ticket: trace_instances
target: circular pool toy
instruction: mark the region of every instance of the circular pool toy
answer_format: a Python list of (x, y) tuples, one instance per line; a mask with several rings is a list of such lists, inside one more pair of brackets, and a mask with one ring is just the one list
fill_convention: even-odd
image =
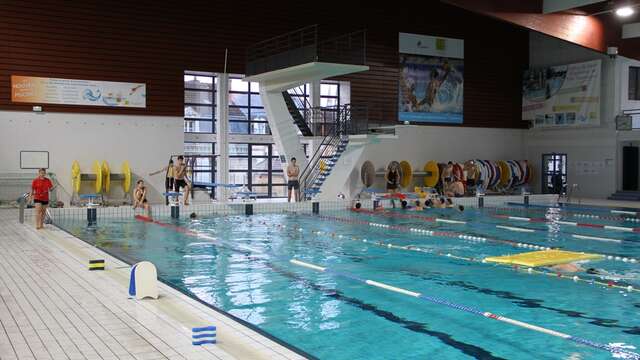
[(504, 161), (500, 160), (501, 161), (496, 162), (500, 169), (500, 175), (501, 173), (499, 185), (502, 188), (508, 188), (511, 186), (512, 182), (512, 175), (511, 170), (508, 164)]
[(361, 168), (361, 178), (362, 182), (366, 189), (367, 188), (368, 188), (373, 185), (373, 184), (375, 180), (375, 168), (372, 162), (367, 160), (363, 164)]
[(131, 174), (131, 170), (128, 161), (124, 161), (122, 165), (121, 171), (123, 175), (123, 179), (122, 186), (125, 193), (128, 193), (130, 189), (131, 185), (131, 178), (132, 178)]
[(78, 193), (80, 189), (80, 182), (81, 184), (80, 176), (81, 172), (79, 162), (75, 159), (72, 164), (71, 170), (72, 186), (73, 192)]
[(96, 160), (93, 164), (93, 169), (95, 176), (95, 185), (94, 189), (96, 194), (100, 194), (102, 191), (102, 167), (100, 163)]
[(105, 193), (109, 193), (110, 191), (110, 169), (108, 164), (105, 159), (104, 161), (103, 159), (102, 166), (103, 185)]
[(432, 160), (426, 163), (424, 167), (425, 176), (424, 177), (424, 185), (427, 187), (435, 187), (440, 179), (440, 173), (438, 163)]
[(400, 183), (399, 182), (401, 188), (405, 188), (407, 187), (412, 183), (413, 179), (413, 174), (411, 166), (408, 161), (401, 161), (399, 165), (400, 167), (401, 178)]

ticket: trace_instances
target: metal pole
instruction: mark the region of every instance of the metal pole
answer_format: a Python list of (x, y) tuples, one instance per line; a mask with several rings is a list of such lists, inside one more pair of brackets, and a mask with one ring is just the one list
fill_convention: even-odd
[(24, 223), (24, 219), (25, 203), (24, 201), (20, 201), (19, 204), (19, 223), (22, 224)]

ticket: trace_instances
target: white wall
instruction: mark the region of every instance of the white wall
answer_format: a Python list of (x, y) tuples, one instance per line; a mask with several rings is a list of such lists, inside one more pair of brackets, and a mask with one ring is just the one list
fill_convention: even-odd
[[(619, 59), (614, 59), (607, 56), (567, 42), (530, 31), (530, 67), (541, 67), (568, 64), (598, 59), (602, 60), (601, 97), (601, 123), (599, 127), (568, 129), (530, 129), (525, 136), (525, 156), (533, 163), (535, 172), (533, 186), (534, 191), (540, 192), (540, 176), (542, 153), (566, 153), (568, 161), (568, 184), (579, 184), (580, 191), (579, 196), (605, 198), (615, 191), (617, 186), (616, 174), (617, 152), (615, 122), (615, 117), (619, 111), (619, 96), (620, 92), (618, 71), (619, 65)], [(581, 175), (577, 173), (576, 161), (602, 162), (609, 165), (600, 169), (598, 174)]]
[[(370, 135), (363, 152), (355, 158), (339, 159), (339, 165), (350, 166), (354, 170), (348, 177), (344, 190), (346, 195), (355, 196), (362, 188), (360, 177), (360, 168), (366, 159), (373, 163), (377, 171), (383, 171), (391, 161), (407, 160), (415, 171), (421, 171), (426, 163), (431, 160), (442, 162), (452, 161), (461, 162), (471, 159), (501, 160), (508, 159), (520, 160), (525, 159), (524, 154), (523, 137), (526, 130), (516, 129), (503, 129), (460, 127), (397, 125), (395, 138), (389, 135)], [(374, 188), (383, 188), (384, 184), (383, 177), (377, 177)], [(422, 177), (417, 176), (413, 178), (415, 185), (422, 185)], [(325, 191), (331, 192), (329, 188)]]
[[(166, 165), (170, 155), (183, 153), (183, 117), (138, 116), (58, 113), (41, 113), (0, 111), (0, 172), (22, 172), (35, 173), (35, 170), (20, 170), (19, 154), (20, 150), (34, 150), (49, 151), (50, 161), (50, 170), (56, 174), (63, 188), (57, 191), (59, 199), (68, 204), (71, 187), (71, 178), (70, 171), (73, 160), (78, 160), (83, 172), (91, 172), (92, 162), (106, 160), (114, 173), (119, 173), (123, 161), (128, 160), (135, 178), (143, 178), (150, 186), (149, 202), (163, 201), (161, 194), (164, 190), (164, 176), (161, 174), (151, 177), (147, 174)], [(114, 197), (122, 198), (123, 193), (117, 191), (121, 188), (118, 181), (112, 188)], [(87, 188), (86, 193), (95, 191)]]

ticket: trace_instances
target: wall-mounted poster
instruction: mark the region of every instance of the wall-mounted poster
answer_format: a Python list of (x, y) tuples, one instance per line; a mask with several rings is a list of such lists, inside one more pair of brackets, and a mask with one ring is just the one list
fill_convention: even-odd
[(533, 122), (534, 127), (564, 127), (591, 126), (600, 125), (601, 59), (587, 62), (529, 70), (524, 74), (523, 85), (523, 106), (522, 119)]
[(11, 95), (12, 102), (25, 103), (100, 106), (146, 108), (146, 85), (142, 83), (132, 83), (86, 80), (34, 77), (11, 75), (12, 88)]
[(400, 47), (399, 106), (399, 121), (445, 123), (463, 123), (464, 53), (464, 44), (463, 40), (412, 34), (400, 33), (399, 43)]

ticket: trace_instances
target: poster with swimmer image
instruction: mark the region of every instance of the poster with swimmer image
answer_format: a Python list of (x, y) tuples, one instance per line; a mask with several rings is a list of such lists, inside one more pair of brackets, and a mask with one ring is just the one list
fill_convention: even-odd
[(11, 96), (12, 102), (21, 103), (50, 104), (94, 106), (125, 107), (146, 108), (146, 84), (88, 80), (36, 77), (11, 75)]
[(595, 126), (600, 124), (601, 61), (601, 60), (535, 69), (531, 69), (525, 72), (523, 80), (523, 100), (522, 119), (532, 122), (535, 128)]
[(463, 40), (435, 37), (423, 35), (400, 33), (400, 48), (399, 62), (400, 66), (399, 85), (399, 121), (459, 124), (463, 122), (464, 54)]

